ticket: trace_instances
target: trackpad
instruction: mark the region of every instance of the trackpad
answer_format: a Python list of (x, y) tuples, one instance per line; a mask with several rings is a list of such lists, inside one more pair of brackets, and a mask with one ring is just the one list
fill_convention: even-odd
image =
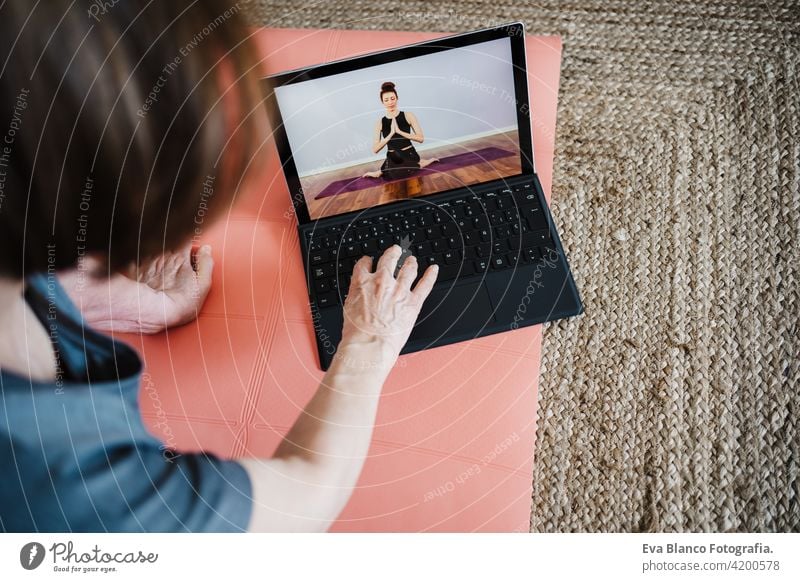
[(482, 281), (435, 288), (424, 302), (420, 315), (409, 340), (414, 341), (424, 340), (433, 341), (446, 337), (467, 334), (477, 337), (482, 327), (491, 325), (495, 321), (489, 295)]

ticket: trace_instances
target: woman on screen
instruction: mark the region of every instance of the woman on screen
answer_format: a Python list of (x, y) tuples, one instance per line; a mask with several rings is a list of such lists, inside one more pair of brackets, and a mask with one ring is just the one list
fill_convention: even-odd
[(421, 159), (412, 142), (423, 143), (424, 137), (421, 127), (415, 115), (411, 112), (406, 112), (398, 110), (398, 97), (394, 82), (386, 82), (381, 85), (380, 98), (387, 112), (375, 125), (373, 148), (374, 153), (378, 153), (382, 148), (387, 147), (386, 157), (379, 171), (365, 172), (364, 177), (382, 178), (386, 180), (393, 180), (410, 176), (417, 170), (438, 161), (438, 158)]

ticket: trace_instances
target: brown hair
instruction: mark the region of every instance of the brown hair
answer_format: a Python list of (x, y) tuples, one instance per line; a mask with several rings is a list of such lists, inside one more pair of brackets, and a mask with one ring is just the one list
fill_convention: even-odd
[(0, 276), (19, 278), (33, 272), (71, 267), (84, 255), (94, 254), (112, 271), (183, 245), (196, 230), (198, 215), (206, 225), (228, 207), (237, 191), (252, 176), (247, 167), (260, 165), (252, 157), (261, 154), (265, 120), (259, 86), (260, 61), (251, 43), (240, 6), (225, 0), (174, 0), (148, 3), (53, 0), (35, 6), (26, 0), (8, 0), (0, 6), (0, 52), (6, 65), (0, 70)]
[(388, 81), (382, 83), (379, 96), (381, 101), (384, 93), (389, 92), (393, 92), (397, 98), (397, 92), (394, 83)]

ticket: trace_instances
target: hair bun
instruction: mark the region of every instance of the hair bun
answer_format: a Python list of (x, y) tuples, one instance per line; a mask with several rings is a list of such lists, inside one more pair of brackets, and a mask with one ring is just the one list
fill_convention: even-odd
[(388, 91), (394, 91), (395, 89), (395, 84), (392, 82), (387, 81), (387, 82), (382, 83), (381, 88), (381, 92)]

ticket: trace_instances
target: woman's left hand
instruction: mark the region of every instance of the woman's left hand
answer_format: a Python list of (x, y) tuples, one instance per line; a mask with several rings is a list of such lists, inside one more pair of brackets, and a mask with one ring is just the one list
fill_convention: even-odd
[(86, 259), (88, 269), (75, 269), (60, 276), (61, 283), (80, 310), (86, 323), (99, 330), (122, 332), (157, 333), (167, 328), (188, 323), (196, 318), (210, 290), (213, 261), (210, 247), (206, 245), (199, 249), (192, 264), (191, 248), (187, 247), (177, 252), (168, 252), (139, 266), (133, 266), (124, 273), (116, 274), (106, 279), (94, 279), (89, 272), (94, 266), (91, 259)]

